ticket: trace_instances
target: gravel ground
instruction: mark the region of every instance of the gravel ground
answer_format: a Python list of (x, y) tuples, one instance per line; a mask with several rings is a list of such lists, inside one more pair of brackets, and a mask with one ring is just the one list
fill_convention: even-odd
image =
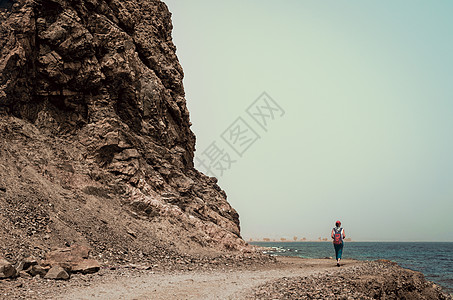
[(408, 299), (412, 300), (421, 299), (453, 299), (453, 297), (443, 292), (440, 287), (431, 282), (425, 280), (423, 274), (410, 270), (401, 268), (397, 264), (387, 261), (377, 261), (373, 262), (364, 262), (346, 268), (342, 267), (324, 272), (320, 272), (313, 275), (278, 279), (267, 283), (256, 288), (247, 297), (247, 299)]
[(38, 278), (28, 279), (22, 278), (12, 281), (0, 281), (1, 296), (7, 299), (209, 299), (453, 299), (452, 297), (442, 293), (439, 287), (425, 280), (420, 273), (407, 270), (387, 262), (363, 262), (351, 260), (345, 260), (339, 269), (331, 259), (304, 259), (292, 257), (278, 257), (276, 262), (269, 261), (265, 262), (254, 261), (247, 264), (238, 265), (226, 262), (222, 265), (197, 264), (183, 270), (174, 269), (160, 270), (151, 266), (130, 265), (113, 268), (103, 268), (99, 273), (90, 275), (75, 275), (68, 281), (51, 281)]

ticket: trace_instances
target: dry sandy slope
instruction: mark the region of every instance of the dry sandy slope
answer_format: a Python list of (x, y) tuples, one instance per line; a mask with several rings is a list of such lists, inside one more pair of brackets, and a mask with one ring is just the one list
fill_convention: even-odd
[(167, 274), (142, 274), (137, 277), (126, 277), (116, 278), (111, 281), (105, 280), (101, 283), (95, 283), (86, 287), (75, 287), (63, 294), (58, 295), (55, 299), (241, 299), (250, 293), (252, 289), (269, 281), (286, 277), (305, 276), (328, 272), (340, 272), (345, 269), (362, 263), (351, 260), (345, 260), (341, 268), (336, 267), (333, 260), (323, 259), (304, 259), (288, 257), (278, 257), (281, 264), (270, 266), (259, 267), (249, 270), (229, 270), (195, 271)]

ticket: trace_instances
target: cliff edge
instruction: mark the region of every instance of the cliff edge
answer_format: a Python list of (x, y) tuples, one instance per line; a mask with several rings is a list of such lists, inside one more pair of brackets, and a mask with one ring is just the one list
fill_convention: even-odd
[(105, 259), (150, 258), (165, 258), (173, 253), (200, 254), (219, 253), (229, 250), (247, 250), (247, 244), (241, 239), (238, 214), (227, 202), (225, 193), (216, 183), (216, 179), (206, 176), (194, 169), (195, 136), (192, 131), (183, 86), (183, 71), (178, 61), (171, 35), (172, 28), (171, 15), (166, 5), (159, 0), (21, 0), (17, 1), (3, 1), (0, 10), (0, 224), (0, 255), (12, 259), (16, 256), (41, 255), (53, 247), (77, 243), (90, 245), (96, 255)]

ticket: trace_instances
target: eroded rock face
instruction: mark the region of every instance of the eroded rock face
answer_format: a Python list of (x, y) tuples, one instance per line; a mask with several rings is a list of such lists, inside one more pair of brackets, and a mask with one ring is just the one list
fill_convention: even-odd
[(145, 256), (150, 244), (162, 242), (161, 247), (185, 252), (198, 245), (221, 249), (242, 249), (247, 246), (240, 236), (238, 213), (226, 202), (226, 195), (216, 184), (216, 180), (199, 173), (193, 166), (195, 137), (191, 130), (182, 81), (183, 71), (176, 56), (171, 36), (171, 16), (165, 4), (157, 0), (87, 0), (22, 0), (0, 13), (0, 181), (2, 188), (0, 192), (0, 221), (6, 224), (0, 248), (6, 253), (23, 234), (33, 243), (43, 245), (59, 245), (63, 242), (88, 242), (97, 252), (121, 246), (121, 253), (133, 249)]

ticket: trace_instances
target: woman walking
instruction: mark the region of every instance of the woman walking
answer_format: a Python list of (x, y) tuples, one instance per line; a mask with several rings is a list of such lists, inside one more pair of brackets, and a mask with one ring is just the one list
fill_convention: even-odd
[(333, 240), (333, 243), (335, 250), (337, 265), (339, 268), (340, 266), (340, 261), (342, 256), (343, 244), (343, 240), (345, 237), (344, 229), (340, 227), (342, 226), (340, 221), (336, 221), (336, 226), (332, 229), (331, 236)]

